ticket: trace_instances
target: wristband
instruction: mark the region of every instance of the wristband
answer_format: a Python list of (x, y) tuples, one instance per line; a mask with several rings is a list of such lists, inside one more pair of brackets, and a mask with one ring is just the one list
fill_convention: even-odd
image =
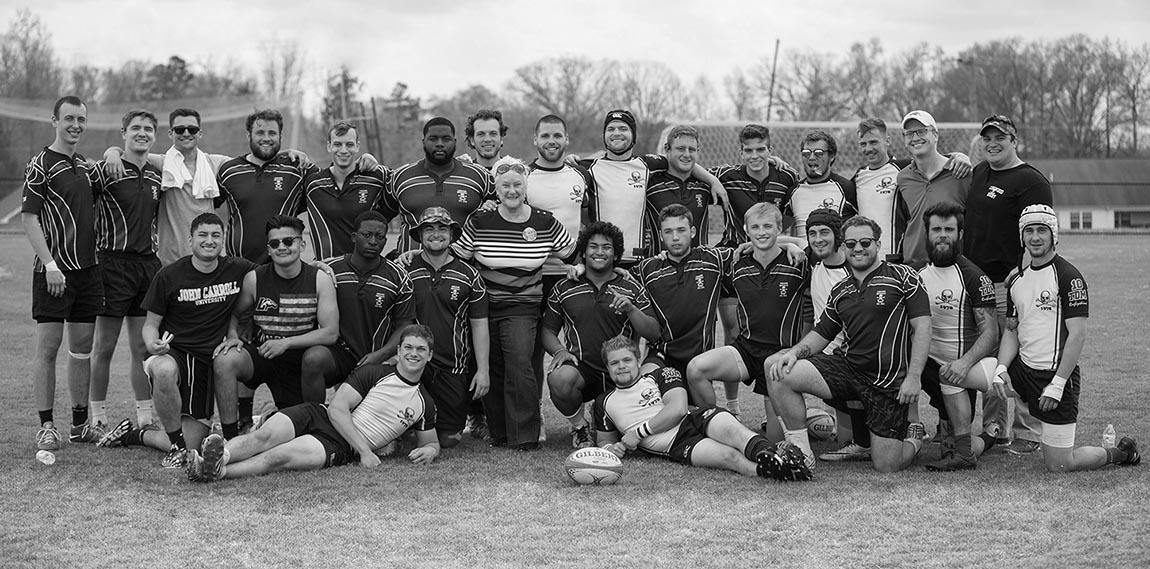
[(639, 425), (636, 431), (640, 439), (647, 437), (651, 434), (651, 431), (648, 420)]
[(51, 271), (62, 272), (58, 267), (57, 262), (54, 260), (44, 264), (45, 271)]
[(1052, 380), (1051, 379), (1050, 385), (1056, 387), (1061, 390), (1063, 390), (1068, 378), (1061, 377), (1056, 374)]
[(1003, 384), (1006, 382), (1002, 379), (1002, 375), (1008, 372), (1007, 366), (999, 364), (996, 369), (994, 377), (992, 379), (993, 382), (997, 384)]

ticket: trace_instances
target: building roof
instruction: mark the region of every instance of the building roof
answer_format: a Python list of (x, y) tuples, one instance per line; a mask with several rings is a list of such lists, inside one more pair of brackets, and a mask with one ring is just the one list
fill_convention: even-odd
[(1063, 159), (1059, 160), (1033, 160), (1028, 162), (1051, 179), (1055, 206), (1061, 208), (1071, 206), (1093, 206), (1126, 208), (1133, 207), (1150, 207), (1150, 159)]

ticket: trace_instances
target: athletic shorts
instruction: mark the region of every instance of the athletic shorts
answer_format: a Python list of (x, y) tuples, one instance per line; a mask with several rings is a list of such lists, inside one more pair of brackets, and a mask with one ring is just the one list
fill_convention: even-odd
[(474, 372), (467, 372), (460, 374), (454, 374), (444, 370), (433, 368), (429, 365), (423, 382), (435, 403), (437, 415), (436, 429), (449, 433), (461, 432), (465, 424), (468, 408), (473, 396), (470, 387)]
[(733, 343), (727, 345), (738, 352), (742, 366), (740, 376), (745, 369), (746, 377), (742, 380), (745, 385), (753, 385), (753, 392), (764, 396), (768, 395), (764, 366), (765, 359), (781, 350), (782, 346), (772, 345), (762, 345), (751, 342), (740, 335)]
[(305, 349), (290, 349), (274, 359), (266, 359), (258, 353), (258, 345), (246, 343), (244, 347), (253, 362), (253, 375), (241, 382), (253, 391), (265, 383), (271, 392), (275, 406), (280, 409), (304, 403), (302, 392), (301, 371), (302, 359)]
[[(174, 359), (178, 370), (178, 386), (181, 402), (181, 413), (198, 420), (209, 420), (212, 416), (215, 404), (213, 362), (211, 354), (198, 354), (187, 352), (172, 346), (166, 355)], [(153, 355), (143, 362), (144, 369), (151, 383), (154, 387), (154, 378), (149, 368), (154, 361), (166, 357)]]
[(1032, 416), (1045, 423), (1056, 425), (1077, 423), (1078, 407), (1080, 391), (1080, 370), (1076, 365), (1065, 385), (1063, 394), (1057, 407), (1049, 411), (1042, 411), (1038, 404), (1044, 388), (1048, 387), (1056, 372), (1035, 370), (1022, 363), (1020, 358), (1016, 358), (1007, 369), (1013, 389), (1027, 405)]
[(356, 368), (359, 360), (341, 340), (334, 344), (321, 346), (327, 350), (334, 363), (334, 373), (332, 378), (325, 379), (325, 387), (333, 387), (341, 383), (345, 382), (350, 373)]
[(711, 421), (720, 413), (731, 413), (725, 409), (720, 407), (709, 407), (705, 408), (697, 408), (689, 412), (680, 424), (678, 431), (669, 451), (670, 458), (686, 465), (691, 465), (691, 455), (696, 445), (707, 437), (707, 429)]
[[(932, 358), (928, 358), (921, 375), (921, 379), (922, 391), (926, 393), (930, 399), (929, 404), (938, 411), (940, 420), (949, 420), (949, 416), (944, 403), (943, 395), (941, 389), (941, 380), (940, 376), (941, 364)], [(977, 390), (971, 389), (964, 389), (969, 398), (972, 410), (974, 409), (977, 396)]]
[(99, 261), (102, 273), (105, 302), (102, 316), (119, 318), (128, 317), (146, 317), (146, 310), (141, 306), (153, 279), (162, 265), (156, 256), (145, 257), (137, 255), (121, 254), (104, 252), (99, 254)]
[(837, 403), (855, 400), (861, 401), (866, 417), (866, 423), (869, 430), (877, 436), (892, 439), (902, 439), (906, 437), (908, 405), (898, 402), (898, 387), (882, 388), (875, 386), (872, 379), (851, 367), (842, 356), (836, 355), (816, 354), (807, 359), (818, 371), (829, 388), (833, 399)]
[(653, 364), (659, 367), (670, 367), (677, 370), (685, 380), (687, 376), (687, 366), (691, 358), (684, 360), (669, 356), (662, 350), (650, 351), (641, 365)]
[(65, 288), (62, 296), (52, 296), (47, 287), (46, 272), (33, 272), (32, 283), (32, 316), (38, 323), (61, 322), (94, 323), (97, 316), (104, 312), (104, 291), (100, 265), (95, 265), (87, 268), (73, 271), (64, 271), (65, 281)]
[(323, 467), (326, 468), (344, 465), (358, 460), (359, 456), (339, 433), (331, 422), (325, 405), (313, 402), (308, 402), (281, 409), (279, 412), (291, 420), (295, 429), (295, 437), (299, 438), (305, 435), (310, 435), (319, 441), (323, 447), (326, 457)]

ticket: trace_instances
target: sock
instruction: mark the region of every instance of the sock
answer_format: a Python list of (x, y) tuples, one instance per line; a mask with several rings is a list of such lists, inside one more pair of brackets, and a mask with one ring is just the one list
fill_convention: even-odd
[(1106, 464), (1118, 464), (1128, 459), (1128, 453), (1117, 449), (1118, 448), (1104, 448), (1106, 455)]
[(229, 440), (239, 435), (239, 431), (238, 422), (234, 422), (230, 423), (223, 423), (221, 426), (222, 430), (222, 434), (224, 438)]
[(989, 433), (984, 432), (977, 436), (982, 439), (984, 443), (984, 453), (996, 444), (996, 437)]
[(751, 461), (756, 461), (760, 455), (769, 451), (772, 446), (766, 438), (756, 433), (748, 442), (743, 452), (744, 456)]
[(54, 423), (54, 414), (52, 409), (38, 411), (40, 423), (43, 426)]
[(972, 435), (968, 433), (961, 435), (955, 435), (955, 445), (954, 449), (957, 456), (969, 457), (973, 454), (972, 449)]
[(144, 445), (143, 436), (144, 430), (140, 428), (132, 428), (126, 433), (121, 440), (124, 446), (140, 446)]
[(181, 429), (174, 431), (169, 431), (167, 434), (172, 445), (179, 449), (186, 449), (186, 443)]
[(89, 414), (89, 410), (87, 406), (81, 405), (77, 405), (72, 408), (72, 423), (74, 427), (83, 425), (87, 423)]
[(581, 403), (575, 412), (570, 415), (563, 415), (569, 421), (572, 431), (588, 424), (585, 417), (584, 407)]
[(809, 461), (813, 460), (813, 452), (810, 446), (809, 437), (806, 427), (795, 430), (784, 430), (784, 434), (785, 440), (794, 444), (800, 448)]
[(154, 410), (154, 405), (152, 399), (147, 399), (143, 400), (136, 400), (137, 423), (141, 425), (153, 423), (154, 418), (153, 412)]
[(727, 410), (736, 415), (740, 414), (740, 408), (739, 399), (727, 399), (724, 406)]
[(241, 422), (245, 422), (250, 421), (253, 414), (253, 397), (240, 397), (238, 400), (239, 417)]
[(851, 420), (852, 442), (863, 448), (870, 448), (871, 444), (870, 432), (866, 422), (866, 416), (864, 411), (860, 410), (852, 410), (848, 412)]
[(93, 401), (95, 400), (89, 402), (89, 406), (91, 411), (92, 424), (107, 424), (106, 401)]

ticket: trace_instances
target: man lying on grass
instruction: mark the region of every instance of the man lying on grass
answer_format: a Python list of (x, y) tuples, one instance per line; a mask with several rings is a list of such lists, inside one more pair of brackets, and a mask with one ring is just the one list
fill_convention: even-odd
[(435, 429), (436, 417), (434, 403), (420, 381), (433, 349), (433, 338), (429, 328), (422, 325), (409, 325), (401, 332), (396, 365), (367, 365), (356, 369), (339, 389), (329, 406), (309, 402), (287, 408), (272, 416), (256, 430), (226, 442), (222, 436), (214, 434), (205, 439), (199, 452), (193, 450), (188, 453), (186, 472), (190, 481), (207, 482), (228, 478), (256, 476), (282, 470), (311, 470), (342, 465), (357, 460), (364, 467), (376, 467), (381, 462), (375, 451), (385, 448), (409, 429), (415, 429), (417, 446), (407, 457), (417, 465), (428, 465), (439, 455), (440, 447)]
[(673, 459), (684, 464), (730, 470), (746, 476), (758, 476), (780, 480), (811, 480), (811, 474), (804, 462), (802, 451), (792, 444), (783, 442), (776, 448), (765, 438), (747, 429), (728, 410), (717, 407), (701, 407), (688, 412), (686, 386), (680, 372), (670, 367), (662, 367), (644, 375), (639, 374), (640, 361), (638, 344), (624, 335), (607, 340), (602, 347), (603, 359), (615, 388), (596, 398), (594, 413), (599, 443), (619, 456), (638, 448), (648, 453)]

